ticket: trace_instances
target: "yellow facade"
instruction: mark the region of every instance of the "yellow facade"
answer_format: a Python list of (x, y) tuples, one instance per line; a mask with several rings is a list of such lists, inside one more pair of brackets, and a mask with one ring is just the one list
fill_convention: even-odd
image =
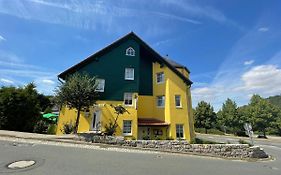
[[(121, 115), (117, 121), (118, 127), (116, 132), (116, 136), (123, 135), (123, 120), (131, 120), (132, 127), (131, 134), (124, 135), (126, 138), (133, 139), (143, 139), (144, 137), (149, 135), (149, 139), (176, 139), (176, 125), (182, 125), (184, 133), (182, 138), (191, 141), (194, 137), (194, 132), (190, 88), (182, 79), (166, 66), (161, 66), (157, 63), (153, 63), (153, 96), (143, 96), (136, 93), (133, 96), (133, 105), (125, 108), (130, 112), (127, 114)], [(123, 101), (97, 101), (97, 105), (91, 108), (89, 112), (81, 112), (80, 122), (78, 129), (79, 133), (91, 131), (91, 125), (93, 118), (93, 113), (98, 109), (101, 113), (101, 130), (104, 131), (106, 126), (110, 121), (114, 122), (116, 115), (113, 108), (109, 104), (118, 105), (123, 105)], [(63, 108), (60, 112), (59, 120), (58, 121), (57, 134), (62, 134), (62, 128), (65, 123), (74, 122), (77, 114), (76, 110), (71, 110), (67, 108)], [(147, 119), (156, 119), (164, 122), (168, 124), (168, 126), (138, 126), (138, 118)], [(165, 96), (165, 107), (157, 107), (157, 96)], [(163, 83), (156, 83), (156, 74), (163, 71), (165, 80)], [(181, 103), (181, 107), (176, 107), (175, 100), (175, 95), (180, 96)], [(189, 77), (187, 70), (177, 70), (181, 72), (187, 77)], [(156, 135), (157, 132), (162, 134), (160, 135)]]

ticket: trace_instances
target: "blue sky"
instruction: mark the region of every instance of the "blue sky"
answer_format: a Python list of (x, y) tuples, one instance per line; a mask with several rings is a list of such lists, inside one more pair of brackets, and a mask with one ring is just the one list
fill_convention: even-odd
[(192, 87), (193, 107), (201, 100), (209, 102), (218, 110), (227, 97), (231, 98), (241, 105), (246, 104), (253, 93), (258, 93), (264, 97), (281, 94), (281, 1), (273, 0), (189, 0), (185, 1), (181, 0), (142, 0), (119, 1), (111, 0), (103, 1), (85, 0), (81, 1), (75, 0), (54, 1), (40, 0), (0, 0), (0, 85), (10, 86), (8, 85), (21, 86), (32, 81), (36, 83), (38, 91), (45, 94), (52, 94), (57, 84), (57, 74), (61, 72), (131, 31), (136, 33), (153, 48), (161, 54), (166, 55), (178, 62), (187, 66), (191, 72), (191, 79), (194, 83)]

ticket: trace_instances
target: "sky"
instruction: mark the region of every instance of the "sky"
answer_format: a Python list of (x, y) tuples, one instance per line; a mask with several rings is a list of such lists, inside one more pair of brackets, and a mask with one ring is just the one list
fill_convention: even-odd
[(228, 98), (233, 99), (239, 106), (247, 104), (253, 94), (259, 94), (263, 97), (281, 94), (281, 0), (176, 0), (127, 0), (105, 0), (82, 0), (0, 0), (0, 86), (23, 86), (30, 82), (35, 82), (38, 91), (47, 95), (53, 94), (58, 82), (57, 78), (58, 74), (121, 37), (133, 31), (154, 49), (163, 56), (168, 54), (171, 59), (186, 66), (191, 71), (190, 78), (193, 82), (192, 89), (192, 98), (194, 108), (200, 100), (208, 101), (218, 111), (221, 107), (223, 102)]

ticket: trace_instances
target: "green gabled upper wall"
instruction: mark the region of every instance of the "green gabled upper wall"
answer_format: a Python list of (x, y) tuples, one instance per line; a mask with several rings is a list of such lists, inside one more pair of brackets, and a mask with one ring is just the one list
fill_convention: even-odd
[[(100, 100), (123, 100), (124, 92), (139, 92), (139, 63), (140, 59), (139, 52), (139, 45), (135, 40), (130, 39), (125, 41), (118, 46), (113, 48), (102, 56), (96, 58), (96, 59), (79, 69), (78, 72), (83, 73), (84, 72), (102, 79), (105, 79), (105, 91), (100, 93)], [(134, 74), (135, 80), (125, 80), (124, 75), (125, 77), (125, 68), (134, 68)], [(135, 56), (127, 56), (125, 53), (128, 47), (134, 48), (135, 52)]]
[[(163, 58), (148, 45), (135, 34), (132, 32), (92, 55), (58, 75), (59, 78), (66, 79), (70, 75), (77, 72), (84, 73), (84, 72), (94, 76), (98, 76), (100, 78), (105, 79), (105, 91), (100, 93), (100, 100), (123, 100), (124, 92), (136, 92), (142, 95), (153, 95), (152, 88), (153, 84), (152, 79), (152, 62), (158, 62), (162, 65), (168, 67), (180, 77), (187, 85), (191, 85), (193, 83), (183, 75), (173, 66)], [(130, 67), (134, 68), (134, 74), (135, 78), (133, 81), (125, 80), (125, 68)], [(133, 47), (135, 51), (135, 56), (128, 56), (125, 54), (127, 47)]]

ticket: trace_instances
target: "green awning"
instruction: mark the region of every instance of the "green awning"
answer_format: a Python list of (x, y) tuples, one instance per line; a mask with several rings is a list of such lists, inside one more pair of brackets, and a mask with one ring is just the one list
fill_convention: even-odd
[(48, 113), (44, 114), (43, 113), (43, 118), (50, 119), (48, 120), (56, 121), (58, 116), (58, 114)]

